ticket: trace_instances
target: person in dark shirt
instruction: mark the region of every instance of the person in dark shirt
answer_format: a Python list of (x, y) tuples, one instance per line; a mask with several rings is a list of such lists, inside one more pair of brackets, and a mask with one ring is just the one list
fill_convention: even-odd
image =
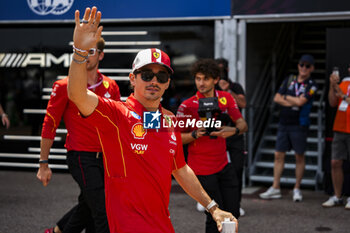
[[(229, 154), (231, 163), (232, 163), (238, 180), (238, 192), (239, 202), (241, 202), (241, 196), (243, 184), (243, 173), (244, 169), (245, 157), (244, 135), (242, 134), (240, 135), (234, 135), (226, 139), (226, 148)], [(229, 92), (236, 101), (239, 108), (240, 112), (246, 107), (246, 102), (245, 93), (243, 88), (240, 84), (236, 82), (232, 82), (228, 77), (229, 70), (228, 65), (228, 61), (223, 58), (219, 58), (215, 60), (220, 68), (220, 81), (218, 82), (218, 86), (221, 90)], [(240, 216), (245, 216), (245, 211), (240, 206)]]
[(305, 54), (300, 58), (298, 66), (299, 75), (291, 75), (284, 80), (274, 98), (274, 102), (281, 105), (278, 130), (277, 132), (276, 147), (274, 165), (274, 178), (273, 185), (265, 192), (260, 194), (260, 198), (265, 199), (272, 199), (281, 198), (280, 185), (280, 179), (283, 171), (285, 155), (286, 151), (292, 149), (295, 151), (296, 165), (296, 169), (295, 173), (296, 177), (296, 182), (293, 191), (293, 201), (297, 202), (302, 200), (302, 195), (300, 190), (300, 186), (305, 167), (305, 159), (304, 152), (306, 151), (308, 127), (310, 123), (309, 115), (311, 110), (313, 97), (317, 89), (316, 83), (312, 80), (311, 75), (314, 69), (314, 59), (312, 55)]

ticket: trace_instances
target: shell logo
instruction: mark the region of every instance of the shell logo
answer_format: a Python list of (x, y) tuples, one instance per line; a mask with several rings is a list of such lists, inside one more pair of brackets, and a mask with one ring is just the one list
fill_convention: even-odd
[(160, 56), (161, 55), (157, 52), (153, 52), (153, 55), (157, 60)]
[(144, 139), (144, 138), (147, 133), (147, 132), (144, 128), (142, 124), (143, 123), (137, 123), (135, 124), (134, 124), (131, 130), (132, 134), (133, 134), (135, 139)]

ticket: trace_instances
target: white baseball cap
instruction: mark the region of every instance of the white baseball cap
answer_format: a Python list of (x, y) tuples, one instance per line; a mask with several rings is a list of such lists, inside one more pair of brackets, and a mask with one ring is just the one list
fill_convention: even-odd
[(150, 49), (146, 49), (139, 51), (135, 58), (133, 62), (132, 68), (132, 72), (149, 64), (159, 64), (165, 66), (168, 70), (170, 74), (173, 74), (174, 72), (170, 65), (170, 59), (168, 55), (164, 52), (159, 49), (153, 48), (148, 48)]

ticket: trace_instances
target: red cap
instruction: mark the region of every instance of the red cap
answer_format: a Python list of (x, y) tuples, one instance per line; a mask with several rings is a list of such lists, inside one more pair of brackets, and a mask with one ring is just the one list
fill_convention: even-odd
[(139, 51), (135, 58), (133, 62), (132, 68), (132, 72), (133, 72), (138, 69), (149, 64), (159, 64), (164, 66), (168, 69), (169, 73), (173, 74), (173, 70), (170, 65), (170, 59), (168, 55), (164, 52), (159, 49), (153, 48), (149, 48), (151, 49), (147, 49)]

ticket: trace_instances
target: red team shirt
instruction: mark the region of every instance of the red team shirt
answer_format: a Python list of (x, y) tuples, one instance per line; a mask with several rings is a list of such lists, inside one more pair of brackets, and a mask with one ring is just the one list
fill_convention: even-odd
[[(47, 112), (44, 119), (42, 130), (42, 138), (54, 139), (56, 134), (56, 130), (60, 123), (62, 115), (68, 132), (65, 146), (68, 151), (74, 150), (75, 151), (100, 152), (101, 148), (98, 137), (96, 133), (96, 129), (91, 125), (82, 120), (79, 114), (79, 110), (73, 102), (68, 99), (67, 88), (68, 76), (67, 78), (57, 81), (53, 85), (53, 89), (47, 108)], [(116, 100), (120, 100), (119, 88), (116, 82), (98, 72), (99, 77), (98, 79), (97, 86), (91, 90), (98, 95)]]
[[(188, 145), (188, 165), (192, 168), (196, 175), (209, 175), (214, 174), (220, 171), (228, 164), (228, 160), (226, 150), (226, 140), (220, 136), (215, 139), (212, 139), (208, 136), (202, 136)], [(227, 113), (234, 122), (240, 118), (243, 118), (234, 99), (230, 93), (216, 90), (215, 95), (218, 99), (220, 110), (221, 108), (222, 113)], [(206, 98), (201, 93), (197, 92), (197, 94), (186, 100), (179, 106), (177, 114), (178, 119), (194, 119), (200, 120), (198, 109), (199, 106), (198, 101), (199, 98)], [(197, 128), (182, 128), (180, 132), (191, 132)]]
[[(143, 112), (147, 110), (131, 95), (125, 103), (113, 101), (100, 97), (98, 105), (93, 113), (85, 119), (87, 123), (94, 126), (98, 133), (104, 155), (106, 208), (111, 233), (142, 233), (146, 232), (159, 233), (170, 233), (174, 232), (170, 219), (168, 207), (171, 184), (171, 177), (172, 171), (180, 168), (185, 165), (182, 146), (181, 134), (172, 128), (163, 128), (159, 130), (143, 128)], [(164, 116), (174, 116), (170, 112), (160, 107), (162, 121)]]

